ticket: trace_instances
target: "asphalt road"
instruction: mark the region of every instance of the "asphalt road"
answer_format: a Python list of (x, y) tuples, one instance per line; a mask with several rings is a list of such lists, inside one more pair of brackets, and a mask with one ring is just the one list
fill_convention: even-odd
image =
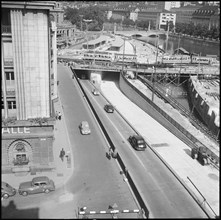
[[(4, 206), (2, 205), (3, 218), (28, 218), (35, 219), (39, 218), (46, 219), (70, 219), (77, 218), (78, 208), (87, 207), (86, 211), (110, 211), (109, 206), (117, 205), (116, 209), (121, 210), (128, 209), (133, 210), (139, 208), (131, 192), (127, 182), (123, 181), (123, 177), (120, 173), (120, 169), (116, 161), (107, 159), (106, 154), (108, 150), (108, 146), (86, 103), (84, 98), (77, 88), (76, 81), (71, 78), (71, 72), (69, 68), (62, 65), (58, 64), (58, 76), (59, 84), (58, 88), (61, 101), (63, 108), (65, 119), (72, 148), (74, 163), (74, 170), (73, 175), (65, 185), (64, 187), (60, 188), (55, 191), (48, 194), (37, 194), (26, 197), (16, 195), (4, 201)], [(92, 133), (89, 135), (80, 135), (79, 125), (82, 120), (88, 120)], [(136, 213), (117, 214), (119, 218), (135, 218), (139, 215)], [(101, 214), (99, 215), (90, 215), (89, 218), (111, 218), (111, 214)]]
[[(82, 93), (81, 94), (77, 88), (77, 84), (75, 80), (71, 79), (71, 72), (69, 68), (62, 65), (58, 65), (59, 92), (65, 115), (67, 128), (69, 134), (70, 142), (73, 143), (72, 150), (74, 157), (74, 175), (66, 185), (66, 190), (74, 194), (75, 208), (87, 206), (87, 211), (93, 210), (97, 211), (104, 210), (108, 210), (108, 207), (116, 203), (119, 210), (128, 209), (136, 209), (138, 208), (133, 198), (128, 186), (124, 181), (117, 163), (113, 160), (107, 160), (106, 153), (108, 150), (108, 146), (89, 108)], [(81, 135), (78, 125), (84, 120), (87, 120), (92, 131), (90, 135)], [(137, 216), (137, 214), (125, 214), (120, 217), (126, 217), (128, 218)], [(106, 215), (105, 217), (111, 217)]]
[[(108, 102), (101, 96), (93, 96), (91, 93), (93, 86), (88, 80), (80, 80), (83, 86), (101, 119), (118, 151), (122, 158), (132, 177), (148, 206), (150, 211), (150, 217), (159, 218), (191, 218), (206, 217), (205, 213), (201, 209), (185, 189), (169, 170), (148, 147), (145, 152), (137, 152), (131, 147), (127, 140), (130, 134), (134, 134), (134, 132), (115, 111), (113, 114), (109, 113), (103, 114), (104, 111), (103, 106)], [(159, 139), (160, 139), (159, 134), (154, 135)]]

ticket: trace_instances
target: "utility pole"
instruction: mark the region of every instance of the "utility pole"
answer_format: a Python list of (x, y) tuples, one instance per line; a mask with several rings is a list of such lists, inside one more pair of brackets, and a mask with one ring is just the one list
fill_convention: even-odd
[(166, 41), (166, 54), (167, 52), (168, 45), (169, 31), (169, 22), (168, 24), (167, 34)]
[(180, 43), (180, 33), (179, 33), (178, 46), (177, 50), (177, 54), (178, 54)]
[[(200, 71), (200, 60), (199, 58), (198, 69), (197, 74), (197, 78), (198, 80), (198, 75)], [(200, 58), (201, 56), (201, 51), (198, 57)]]
[[(154, 71), (153, 69), (151, 79), (153, 87), (152, 94), (152, 102), (154, 102), (154, 94), (155, 90), (154, 86), (156, 73), (156, 67), (155, 65)], [(158, 37), (157, 42), (157, 46), (156, 59), (155, 64), (156, 66), (157, 64), (158, 50), (159, 39), (159, 35), (157, 35), (157, 39)]]

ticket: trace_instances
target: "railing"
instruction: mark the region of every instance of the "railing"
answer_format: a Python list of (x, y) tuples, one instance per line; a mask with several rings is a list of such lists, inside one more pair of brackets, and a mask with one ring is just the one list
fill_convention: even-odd
[(11, 26), (6, 25), (2, 25), (2, 28), (1, 26), (2, 33), (11, 33)]

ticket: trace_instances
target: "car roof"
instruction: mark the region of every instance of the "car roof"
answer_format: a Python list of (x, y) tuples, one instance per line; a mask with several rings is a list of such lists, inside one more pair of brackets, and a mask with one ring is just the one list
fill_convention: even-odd
[(144, 138), (142, 136), (138, 135), (133, 135), (133, 137), (137, 138), (135, 139), (139, 139), (142, 140), (140, 139), (144, 140)]
[(46, 176), (41, 176), (33, 178), (32, 182), (33, 181), (36, 182), (44, 181), (48, 181), (50, 179)]
[(114, 107), (110, 104), (106, 104), (107, 107), (109, 107), (113, 108)]

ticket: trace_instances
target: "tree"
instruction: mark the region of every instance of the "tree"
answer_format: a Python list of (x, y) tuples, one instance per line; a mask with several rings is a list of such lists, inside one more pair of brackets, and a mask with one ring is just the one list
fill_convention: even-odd
[[(97, 29), (95, 30), (100, 30), (102, 29), (105, 18), (105, 11), (99, 7), (97, 6), (89, 6), (89, 7), (77, 9), (75, 9), (68, 7), (65, 11), (66, 20), (72, 21), (71, 22), (71, 23), (76, 25), (77, 29), (81, 27), (81, 19), (80, 15), (82, 15), (82, 19), (89, 19), (93, 20), (88, 26), (88, 30), (92, 30)], [(84, 22), (82, 22), (83, 28), (84, 30), (86, 27), (86, 26)]]
[(128, 18), (125, 18), (123, 22), (123, 24), (127, 26), (134, 25), (134, 21)]

